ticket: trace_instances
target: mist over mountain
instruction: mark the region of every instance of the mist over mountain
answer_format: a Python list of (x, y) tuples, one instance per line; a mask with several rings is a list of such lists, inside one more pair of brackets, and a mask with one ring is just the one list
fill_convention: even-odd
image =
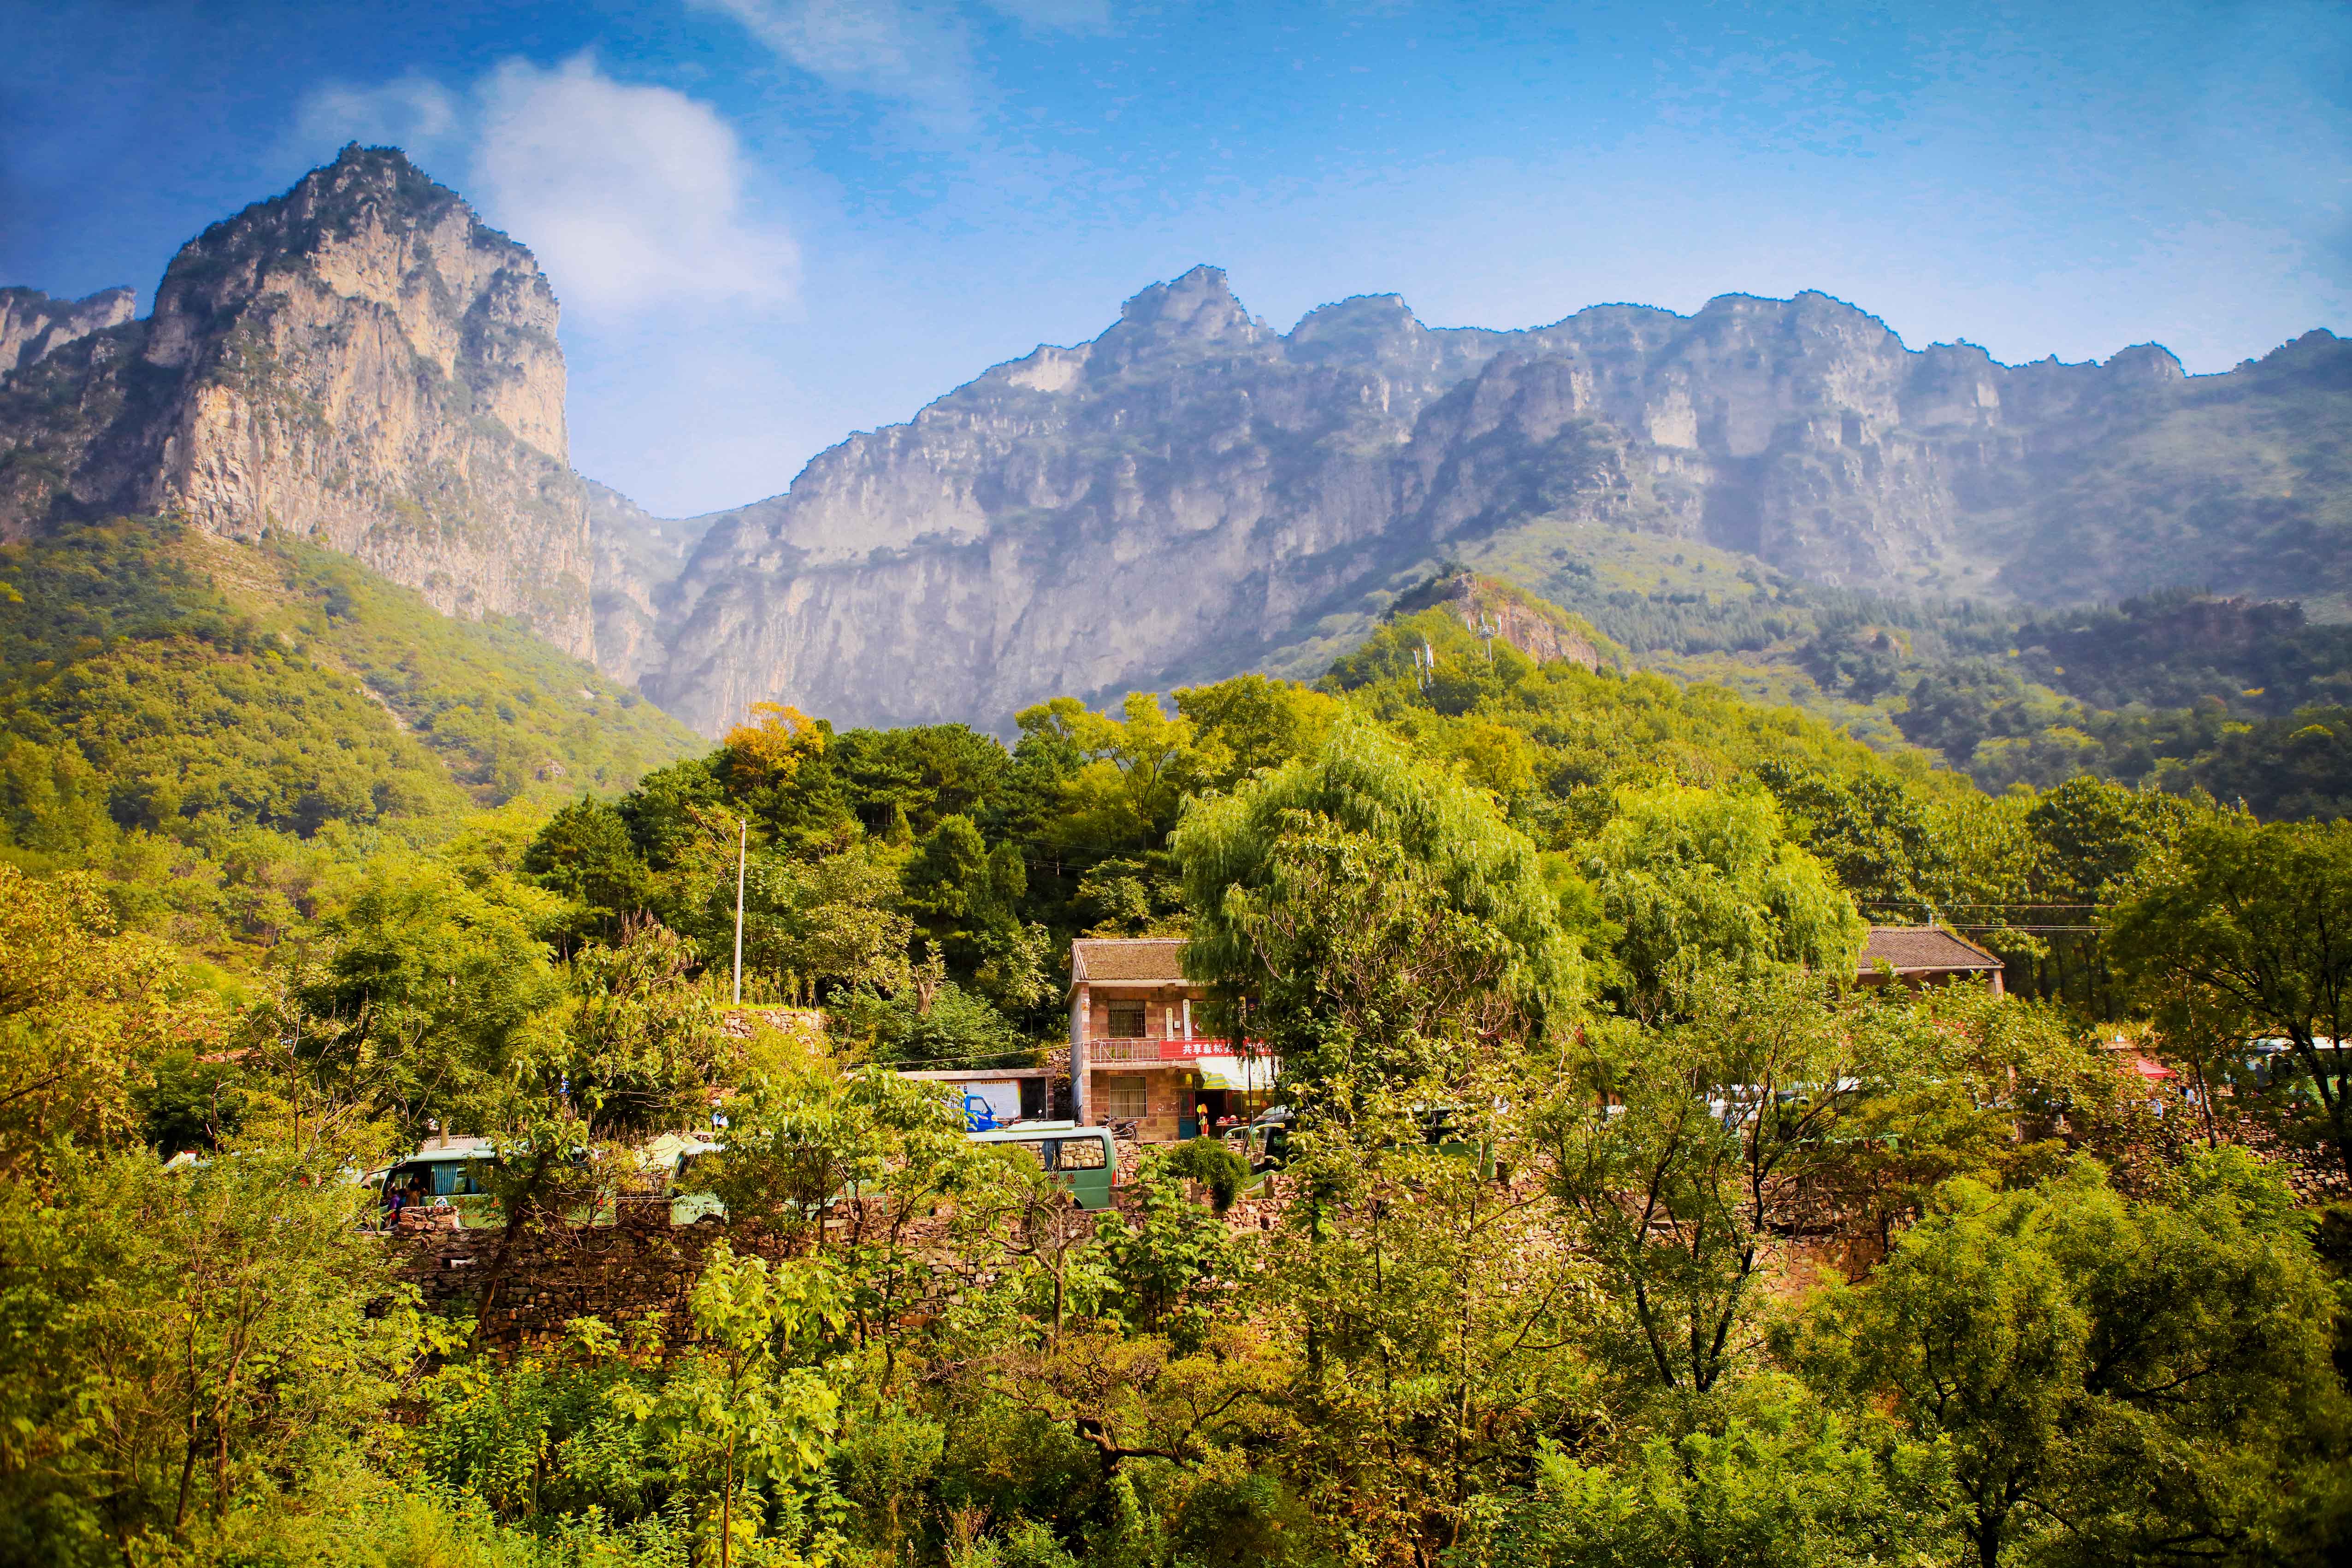
[(964, 719), (985, 725), (1060, 691), (1096, 696), (1257, 669), (1316, 670), (1442, 560), (1495, 569), (1555, 596), (1597, 561), (1687, 548), (1752, 576), (1871, 592), (2042, 606), (2106, 601), (2170, 585), (2302, 601), (2315, 620), (2344, 619), (2352, 601), (2352, 346), (2316, 331), (2224, 375), (2189, 378), (2161, 347), (2128, 348), (2102, 363), (2002, 365), (1967, 344), (1909, 350), (1878, 319), (1825, 295), (1718, 298), (1694, 314), (1607, 304), (1527, 331), (1427, 328), (1392, 295), (1323, 306), (1284, 334), (1250, 315), (1213, 267), (1143, 289), (1097, 339), (997, 365), (912, 416), (823, 452), (779, 496), (698, 519), (661, 520), (569, 469), (555, 298), (530, 255), (393, 151), (353, 148), (287, 193), (214, 226), (174, 258), (146, 321), (113, 295), (70, 306), (18, 289), (1, 298), (14, 365), (0, 381), (0, 533), (14, 538), (120, 511), (175, 515), (233, 539), (279, 530), (352, 554), (451, 613), (514, 615), (709, 734), (768, 698), (853, 724)]

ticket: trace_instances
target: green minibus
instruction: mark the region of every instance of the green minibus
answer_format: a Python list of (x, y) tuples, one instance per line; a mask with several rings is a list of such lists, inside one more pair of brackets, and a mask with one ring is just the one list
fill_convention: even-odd
[(1026, 1150), (1053, 1178), (1068, 1191), (1078, 1207), (1088, 1210), (1109, 1207), (1117, 1177), (1117, 1157), (1111, 1132), (1106, 1127), (1082, 1126), (1071, 1121), (1028, 1122), (966, 1135), (972, 1144), (1019, 1146)]

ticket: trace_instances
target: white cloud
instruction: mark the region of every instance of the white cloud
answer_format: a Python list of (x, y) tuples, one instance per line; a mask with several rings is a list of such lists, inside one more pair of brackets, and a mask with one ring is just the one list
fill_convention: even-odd
[(371, 88), (339, 82), (325, 83), (307, 92), (298, 109), (289, 141), (304, 156), (318, 157), (351, 141), (400, 147), (420, 164), (436, 162), (460, 149), (467, 110), (460, 99), (436, 81), (413, 74)]
[(584, 54), (551, 69), (509, 60), (461, 93), (414, 73), (372, 88), (333, 82), (311, 90), (299, 105), (288, 146), (308, 161), (321, 161), (347, 141), (393, 145), (472, 200), (484, 217), (531, 248), (566, 306), (595, 313), (627, 313), (679, 303), (717, 304), (730, 308), (786, 304), (795, 296), (800, 259), (791, 235), (756, 212), (750, 165), (732, 129), (710, 106), (669, 89), (617, 82)]
[[(782, 61), (831, 85), (909, 103), (936, 122), (958, 126), (969, 119), (975, 92), (968, 30), (956, 6), (942, 0), (689, 0), (697, 8), (728, 15)], [(1108, 26), (1108, 0), (982, 0), (985, 7), (1034, 31), (1098, 32)]]
[(479, 86), (471, 174), (473, 191), (491, 220), (533, 249), (565, 302), (594, 311), (629, 311), (676, 302), (782, 303), (794, 293), (798, 250), (782, 227), (759, 220), (746, 198), (746, 161), (733, 131), (710, 106), (667, 89), (615, 82), (583, 54), (552, 70), (513, 60), (498, 68)]
[(947, 6), (899, 0), (691, 0), (698, 8), (727, 14), (784, 63), (833, 85), (917, 104), (946, 119), (960, 119), (968, 109), (971, 89), (968, 41), (960, 18)]

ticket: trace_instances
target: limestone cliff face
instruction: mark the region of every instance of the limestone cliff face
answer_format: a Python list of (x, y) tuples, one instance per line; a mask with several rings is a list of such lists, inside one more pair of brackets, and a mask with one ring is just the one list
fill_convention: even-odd
[(135, 314), (135, 296), (131, 288), (118, 287), (76, 300), (55, 299), (37, 290), (20, 287), (0, 288), (0, 376), (44, 359), (55, 350), (76, 340), (130, 321)]
[(216, 225), (181, 250), (164, 275), (151, 319), (84, 334), (0, 381), (0, 531), (18, 538), (57, 518), (125, 511), (177, 515), (223, 537), (251, 539), (274, 528), (353, 555), (453, 614), (519, 614), (567, 653), (593, 653), (592, 562), (585, 485), (569, 469), (556, 299), (528, 250), (481, 225), (457, 195), (425, 178), (395, 151), (353, 147), (282, 195)]
[(173, 513), (229, 538), (288, 530), (352, 554), (457, 614), (511, 613), (714, 735), (761, 699), (784, 700), (842, 722), (1003, 721), (1020, 706), (1062, 692), (1099, 698), (1262, 666), (1299, 669), (1441, 561), (1572, 559), (1583, 529), (1630, 529), (1748, 553), (1790, 575), (1826, 584), (2060, 603), (2173, 584), (2352, 605), (2352, 345), (2315, 332), (2226, 376), (2187, 379), (2168, 352), (2144, 345), (2099, 364), (2003, 366), (1965, 344), (1909, 350), (1877, 319), (1826, 296), (1717, 298), (1693, 315), (1612, 304), (1527, 331), (1427, 328), (1393, 295), (1323, 306), (1284, 335), (1249, 315), (1212, 267), (1143, 290), (1097, 340), (1000, 364), (896, 426), (856, 435), (812, 461), (783, 494), (706, 518), (659, 520), (570, 470), (556, 300), (530, 256), (391, 150), (353, 148), (286, 193), (213, 226), (173, 260), (144, 321), (123, 289), (73, 302), (0, 289), (0, 539), (109, 512)]
[(593, 570), (592, 581), (596, 662), (610, 677), (633, 685), (661, 661), (664, 649), (664, 619), (676, 581), (709, 527), (709, 519), (660, 519), (608, 486), (590, 481), (587, 486)]
[(1292, 361), (1283, 338), (1248, 317), (1215, 272), (1203, 268), (1138, 296), (1103, 337), (1076, 350), (1048, 348), (992, 371), (900, 426), (856, 436), (814, 459), (786, 495), (718, 517), (677, 589), (677, 632), (662, 669), (646, 679), (647, 693), (699, 728), (716, 733), (754, 701), (783, 693), (808, 710), (847, 721), (995, 718), (1054, 691), (1104, 693), (1233, 669), (1360, 580), (1397, 512), (1395, 458), (1421, 395), (1359, 362)]
[[(1649, 308), (1605, 305), (1526, 332), (1426, 328), (1394, 297), (1356, 298), (1314, 311), (1286, 337), (1250, 317), (1211, 268), (1144, 290), (1098, 340), (999, 365), (900, 425), (855, 436), (812, 461), (785, 494), (719, 516), (665, 599), (666, 648), (642, 666), (646, 692), (709, 734), (760, 699), (783, 699), (845, 722), (999, 721), (1019, 706), (1061, 691), (1096, 696), (1240, 671), (1383, 584), (1529, 521), (1636, 528), (1748, 552), (1795, 576), (1830, 584), (2042, 600), (2063, 579), (2084, 596), (2137, 586), (2151, 569), (2124, 536), (2050, 511), (2050, 497), (2187, 404), (2180, 366), (2160, 348), (2131, 349), (2103, 364), (2003, 366), (1965, 345), (1911, 351), (1877, 319), (1819, 293), (1784, 301), (1726, 296), (1688, 318)], [(2180, 580), (2226, 581), (2197, 557)], [(2191, 541), (2212, 559), (2224, 527)], [(2052, 556), (2087, 551), (2062, 572)]]

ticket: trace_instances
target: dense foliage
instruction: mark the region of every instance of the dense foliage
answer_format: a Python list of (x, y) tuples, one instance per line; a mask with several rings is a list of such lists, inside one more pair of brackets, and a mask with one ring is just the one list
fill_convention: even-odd
[(2340, 816), (2352, 807), (2352, 753), (2345, 750), (2352, 627), (2309, 622), (2301, 605), (2166, 589), (2113, 605), (2021, 612), (1977, 601), (1895, 598), (1802, 582), (1741, 559), (1690, 544), (1655, 560), (1655, 584), (1571, 559), (1503, 557), (1496, 566), (1538, 583), (1621, 647), (1623, 661), (1813, 711), (1884, 747), (1928, 747), (1991, 791), (2020, 782), (2045, 789), (2084, 771), (2129, 784), (2242, 799), (2263, 816)]
[[(115, 727), (154, 679), (112, 691), (97, 728), (8, 732), (104, 784), (83, 827), (0, 864), (0, 1562), (215, 1565), (1129, 1565), (2003, 1564), (2321, 1564), (2352, 1548), (2352, 1212), (2342, 1013), (2352, 987), (2352, 837), (2215, 800), (2085, 778), (1993, 797), (1914, 751), (1875, 751), (1817, 718), (1656, 675), (1533, 660), (1435, 606), (1399, 614), (1312, 688), (1253, 675), (1098, 711), (1059, 698), (1017, 714), (1012, 745), (961, 726), (843, 730), (780, 705), (624, 789), (520, 790), (453, 763), (498, 708), (416, 696), (346, 761), (371, 785), (411, 768), (432, 800), (362, 803), (275, 739), (197, 746), (188, 727)], [(1087, 1213), (1020, 1145), (972, 1142), (947, 1095), (894, 1068), (1037, 1062), (1061, 1031), (1069, 938), (1177, 934), (1223, 1026), (1279, 1057), (1285, 1163), (1269, 1176), (1210, 1141), (1123, 1153), (1116, 1207)], [(7, 712), (38, 716), (110, 656), (241, 672), (220, 700), (299, 722), (357, 674), (362, 644), (202, 622), (205, 579), (142, 524), (80, 543), (87, 604), (23, 571), (22, 662)], [(678, 1182), (706, 1222), (653, 1243), (680, 1273), (673, 1309), (583, 1315), (528, 1343), (502, 1331), (541, 1265), (674, 1176), (646, 1154), (718, 1125)], [(361, 1176), (434, 1132), (484, 1137), (464, 1288), (429, 1297)], [(1946, 919), (2011, 956), (2011, 994), (1860, 984), (1864, 921)], [(222, 855), (313, 857), (226, 946), (146, 853), (245, 889)], [(728, 1009), (740, 884), (748, 1013)], [(771, 1028), (780, 1002), (823, 1009), (822, 1031)], [(251, 552), (286, 584), (312, 580), (297, 553)], [(59, 824), (52, 796), (11, 821)], [(187, 948), (236, 960), (233, 986)]]

